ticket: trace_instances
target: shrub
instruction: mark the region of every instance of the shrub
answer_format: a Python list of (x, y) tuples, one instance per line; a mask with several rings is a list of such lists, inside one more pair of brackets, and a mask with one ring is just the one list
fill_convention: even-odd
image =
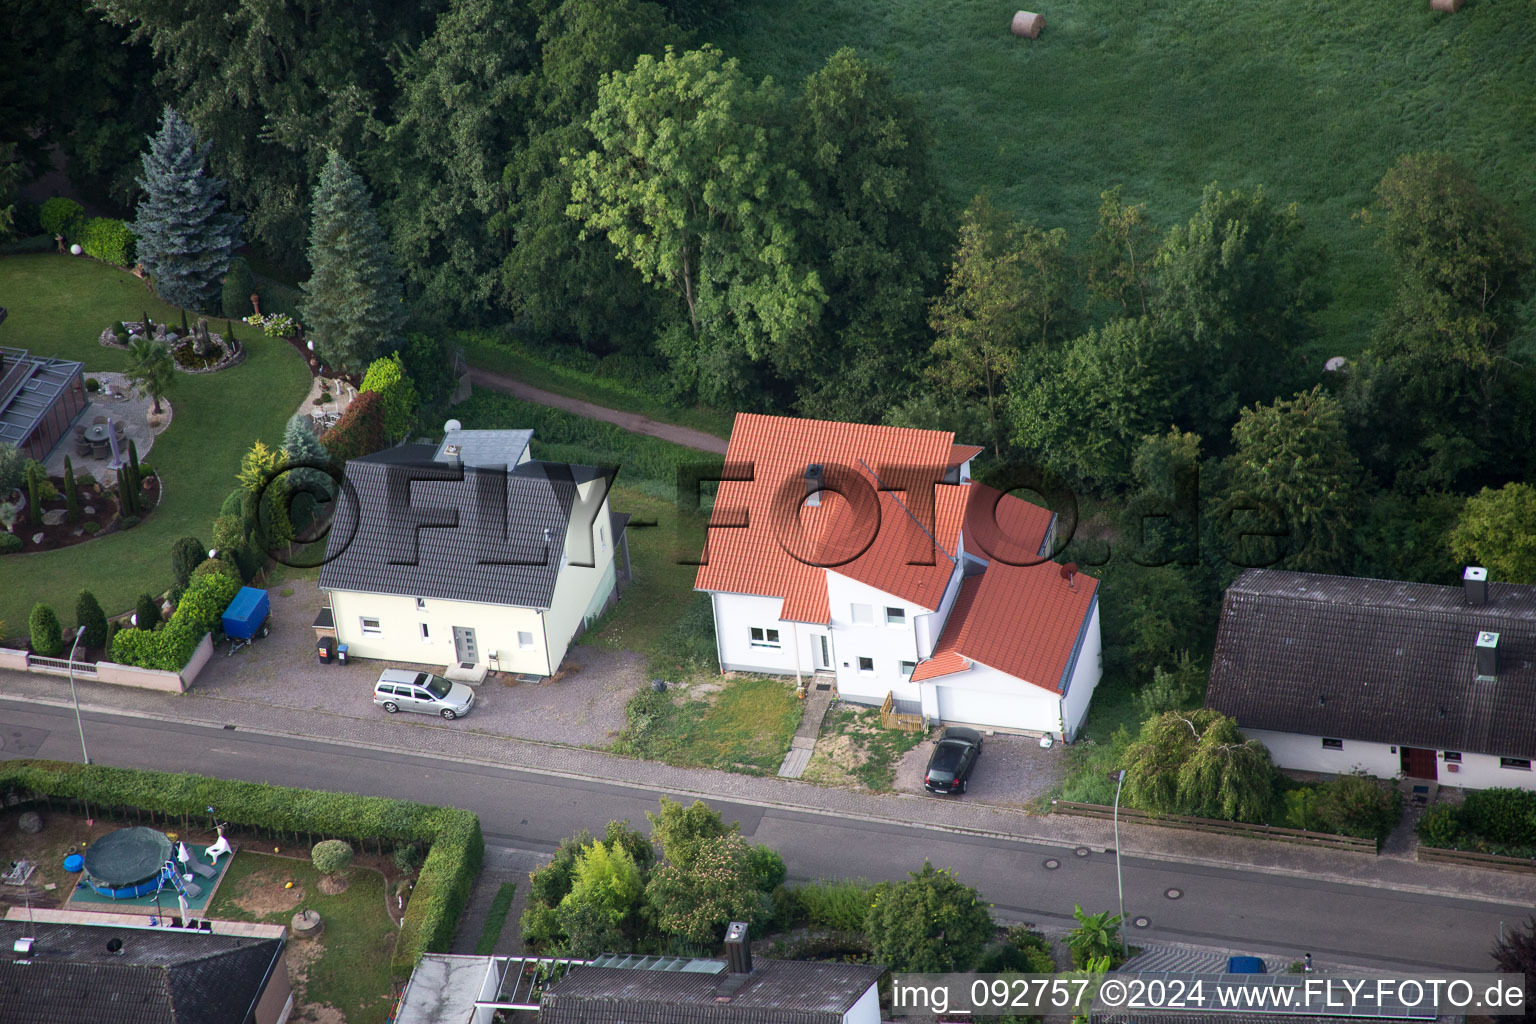
[(224, 611), (240, 589), (240, 582), (223, 574), (211, 574), (193, 580), (181, 598), (168, 625), (158, 630), (131, 628), (120, 630), (112, 639), (110, 645), (112, 660), (120, 663), (167, 671), (179, 671), (188, 661), (205, 634), (217, 627)]
[(53, 197), (44, 202), (39, 212), (39, 223), (43, 232), (50, 236), (64, 235), (67, 239), (73, 241), (84, 213), (83, 207), (79, 203), (64, 197)]
[(248, 264), (243, 257), (236, 256), (232, 258), (222, 282), (222, 295), (221, 302), (223, 313), (226, 317), (243, 319), (254, 312), (250, 297), (256, 290), (255, 281)]
[(78, 628), (84, 633), (81, 642), (89, 647), (103, 647), (107, 641), (108, 626), (106, 617), (102, 608), (97, 600), (89, 590), (82, 590), (78, 596), (75, 611)]
[(395, 843), (431, 844), (406, 911), (391, 963), (397, 976), (408, 976), (423, 952), (447, 952), (483, 857), (484, 842), (478, 817), (469, 811), (390, 799), (215, 779), (188, 773), (168, 773), (17, 759), (0, 762), (0, 801), (8, 793), (31, 793), (67, 800), (87, 800), (101, 808), (122, 807), (201, 817), (207, 806), (216, 806), (221, 817), (237, 827), (272, 831), (311, 832)]
[(341, 462), (382, 450), (386, 445), (385, 410), (381, 395), (375, 392), (360, 392), (335, 425), (324, 434), (323, 443), (334, 459)]
[[(100, 383), (98, 379), (92, 377), (85, 380), (85, 386), (87, 391), (93, 393), (99, 392), (100, 388)], [(119, 338), (125, 337), (125, 331), (119, 329), (118, 334)], [(121, 322), (117, 325), (122, 328)]]
[(332, 839), (317, 843), (312, 847), (311, 859), (315, 869), (328, 876), (334, 876), (347, 868), (353, 860), (354, 852), (350, 844), (342, 840)]
[(1317, 814), (1318, 790), (1311, 786), (1301, 786), (1284, 793), (1284, 823), (1286, 827), (1304, 830), (1319, 830), (1323, 824)]
[(407, 874), (415, 872), (421, 863), (421, 852), (415, 845), (403, 845), (395, 848), (392, 854), (392, 860), (397, 870)]
[(8, 443), (0, 442), (0, 499), (9, 494), (11, 490), (20, 487), (25, 478), (27, 459), (15, 446)]
[(207, 558), (207, 548), (197, 537), (185, 536), (174, 542), (171, 552), (171, 558), (174, 578), (179, 586), (186, 587), (193, 571)]
[(1055, 966), (1049, 943), (1043, 936), (1024, 925), (1017, 925), (1008, 929), (1004, 940), (988, 948), (984, 953), (976, 969), (981, 973), (992, 973), (1015, 972), (1049, 974), (1055, 973)]
[(1444, 848), (1453, 848), (1464, 835), (1457, 808), (1448, 804), (1435, 804), (1426, 809), (1420, 819), (1416, 829), (1422, 843), (1426, 846)]
[(92, 487), (97, 484), (96, 478), (90, 472), (77, 472), (75, 478), (77, 488), (83, 488)]
[(33, 653), (46, 657), (57, 657), (63, 650), (62, 627), (57, 615), (49, 605), (39, 602), (33, 608), (29, 616), (30, 645)]
[(139, 595), (135, 607), (135, 624), (138, 628), (146, 630), (152, 629), (162, 621), (162, 615), (159, 601), (148, 593)]
[(132, 263), (135, 237), (126, 222), (113, 218), (96, 217), (86, 221), (80, 231), (80, 244), (87, 255), (103, 262), (119, 266), (126, 266)]
[(383, 404), (383, 417), (386, 436), (392, 439), (405, 436), (412, 424), (418, 401), (414, 384), (404, 370), (399, 351), (387, 357), (376, 359), (370, 364), (359, 389), (361, 393), (378, 393)]
[(848, 880), (814, 882), (794, 889), (801, 911), (810, 926), (846, 931), (862, 931), (872, 902), (872, 888), (866, 883)]
[(911, 873), (910, 880), (899, 884), (883, 883), (873, 889), (873, 900), (864, 928), (878, 961), (897, 971), (921, 973), (962, 972), (972, 970), (995, 929), (988, 906), (974, 888), (961, 884), (949, 870), (936, 869), (926, 860), (921, 871)]
[(189, 582), (211, 574), (223, 575), (233, 580), (240, 581), (241, 577), (238, 568), (229, 562), (221, 558), (206, 558), (190, 573)]
[(1536, 844), (1536, 791), (1511, 788), (1492, 788), (1471, 791), (1465, 797), (1459, 816), (1462, 827), (1472, 836), (1495, 843), (1514, 846), (1527, 846)]
[(94, 535), (100, 532), (101, 528), (100, 522), (92, 521), (88, 521), (82, 525), (83, 531), (88, 535)]
[(781, 855), (773, 848), (763, 845), (751, 845), (748, 850), (748, 864), (752, 873), (754, 886), (763, 893), (770, 893), (782, 886), (787, 874), (786, 866)]
[(14, 534), (5, 532), (0, 532), (0, 554), (9, 554), (22, 550), (25, 545), (24, 539)]
[(1375, 780), (1363, 774), (1345, 774), (1319, 786), (1315, 810), (1317, 817), (1327, 830), (1362, 838), (1384, 839), (1398, 823), (1401, 813), (1401, 793), (1383, 787)]
[(133, 514), (120, 516), (117, 522), (120, 529), (127, 530), (134, 528), (141, 522), (141, 518), (137, 515)]

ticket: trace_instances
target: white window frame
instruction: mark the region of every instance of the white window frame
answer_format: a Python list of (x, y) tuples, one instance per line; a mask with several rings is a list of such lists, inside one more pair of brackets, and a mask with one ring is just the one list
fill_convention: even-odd
[[(858, 670), (861, 674), (874, 674), (875, 670), (874, 665), (874, 658), (865, 656), (859, 656), (857, 660)], [(867, 661), (869, 668), (863, 667)]]
[(1500, 757), (1500, 768), (1509, 770), (1532, 771), (1532, 764), (1530, 759)]
[(430, 632), (428, 623), (423, 622), (419, 624), (421, 641), (425, 643), (430, 642)]
[(850, 605), (852, 623), (856, 625), (874, 625), (873, 606), (866, 604), (854, 603)]
[(904, 660), (900, 662), (902, 677), (909, 680), (915, 671), (916, 665), (915, 661)]
[(780, 633), (779, 629), (763, 627), (749, 627), (749, 640), (750, 646), (764, 648), (781, 649)]
[[(518, 646), (520, 650), (534, 650), (534, 638), (532, 632), (518, 630), (517, 635)], [(525, 643), (523, 637), (528, 637)]]
[(360, 630), (363, 635), (381, 635), (382, 631), (381, 620), (376, 617), (360, 617)]
[[(905, 607), (884, 606), (885, 624), (888, 626), (901, 627), (905, 627), (907, 623)], [(896, 613), (896, 618), (892, 617), (892, 612)]]

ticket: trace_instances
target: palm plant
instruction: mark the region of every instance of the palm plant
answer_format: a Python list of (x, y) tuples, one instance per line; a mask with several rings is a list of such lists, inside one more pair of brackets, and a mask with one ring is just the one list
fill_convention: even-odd
[(1121, 918), (1106, 911), (1096, 914), (1088, 914), (1078, 905), (1074, 905), (1074, 916), (1079, 926), (1068, 933), (1067, 942), (1075, 965), (1081, 969), (1090, 963), (1102, 957), (1108, 957), (1113, 962), (1121, 952), (1119, 929)]
[(153, 401), (152, 412), (157, 415), (161, 412), (160, 399), (173, 386), (175, 375), (175, 363), (169, 347), (147, 338), (129, 343), (129, 352), (131, 361), (127, 376), (141, 392), (150, 396)]

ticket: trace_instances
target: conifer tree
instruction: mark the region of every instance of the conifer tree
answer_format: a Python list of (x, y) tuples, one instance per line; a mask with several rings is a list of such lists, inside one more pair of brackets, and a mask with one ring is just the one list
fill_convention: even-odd
[(399, 326), (403, 312), (400, 283), (384, 233), (377, 220), (368, 188), (346, 161), (333, 149), (322, 172), (313, 196), (309, 259), (313, 274), (304, 287), (306, 294), (302, 309), (306, 331), (313, 337), (317, 352), (330, 366), (361, 370), (375, 355), (401, 347)]
[(80, 522), (81, 515), (78, 501), (77, 484), (74, 476), (70, 457), (66, 454), (64, 466), (65, 494), (69, 521), (75, 523)]
[(302, 529), (313, 521), (318, 506), (335, 498), (336, 483), (322, 467), (331, 464), (331, 456), (325, 446), (314, 434), (306, 417), (296, 413), (289, 421), (285, 430), (282, 446), (286, 464), (292, 468), (285, 477), (292, 497), (292, 510), (290, 514), (296, 528)]
[(199, 144), (192, 127), (167, 105), (160, 130), (152, 137), (149, 152), (143, 156), (143, 177), (136, 180), (148, 195), (139, 205), (132, 229), (136, 237), (138, 258), (154, 282), (157, 293), (169, 303), (208, 312), (219, 304), (221, 281), (237, 243), (241, 217), (226, 210), (222, 180), (207, 176), (204, 165), (212, 143)]

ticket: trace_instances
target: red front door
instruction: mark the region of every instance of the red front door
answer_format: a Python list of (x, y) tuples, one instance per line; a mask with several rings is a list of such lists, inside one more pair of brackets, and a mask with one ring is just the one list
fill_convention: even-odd
[(1402, 746), (1401, 751), (1401, 768), (1404, 775), (1409, 778), (1437, 780), (1437, 760), (1436, 751)]

